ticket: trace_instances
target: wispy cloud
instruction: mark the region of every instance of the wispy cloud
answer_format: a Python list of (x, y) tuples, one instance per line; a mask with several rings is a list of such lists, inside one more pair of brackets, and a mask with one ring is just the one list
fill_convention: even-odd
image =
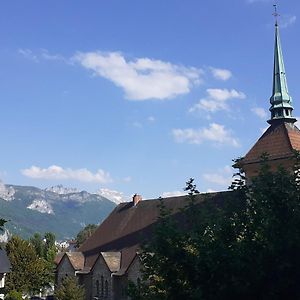
[(206, 173), (201, 176), (205, 179), (204, 180), (215, 185), (224, 187), (225, 188), (226, 188), (231, 184), (232, 180), (233, 171), (231, 167), (229, 166), (225, 166), (225, 167), (216, 171), (217, 172), (207, 173)]
[(52, 165), (47, 168), (42, 168), (35, 166), (31, 166), (30, 168), (21, 170), (21, 172), (24, 176), (36, 179), (59, 180), (74, 180), (82, 182), (90, 182), (103, 183), (101, 184), (112, 182), (112, 179), (109, 173), (103, 170), (99, 169), (96, 173), (92, 173), (92, 172), (85, 168), (79, 169), (64, 168), (56, 165)]
[(279, 24), (281, 28), (286, 28), (292, 25), (296, 22), (297, 18), (295, 15), (282, 15), (279, 22), (280, 22)]
[(37, 63), (43, 61), (41, 60), (58, 61), (62, 61), (66, 63), (70, 63), (70, 60), (66, 58), (60, 54), (52, 54), (46, 49), (38, 49), (37, 51), (33, 51), (30, 49), (24, 49), (20, 48), (19, 50), (18, 48), (18, 53), (27, 59), (33, 61)]
[(200, 144), (206, 141), (212, 142), (217, 145), (228, 145), (238, 147), (239, 143), (237, 139), (233, 137), (231, 131), (227, 130), (224, 126), (216, 123), (211, 123), (208, 128), (193, 129), (189, 128), (190, 129), (173, 129), (172, 133), (174, 138), (176, 142), (181, 143)]
[(228, 100), (235, 99), (245, 99), (246, 95), (242, 92), (237, 91), (234, 89), (229, 90), (227, 89), (207, 89), (207, 97), (205, 98), (200, 99), (198, 103), (193, 106), (189, 109), (189, 112), (193, 112), (201, 110), (203, 110), (211, 112), (215, 112), (221, 110), (228, 110), (228, 103), (227, 105)]
[(19, 50), (18, 48), (18, 53), (24, 57), (24, 58), (28, 59), (37, 63), (38, 62), (39, 62), (38, 56), (35, 54), (34, 54), (32, 50), (28, 49), (24, 49), (20, 48)]
[(210, 67), (210, 70), (213, 76), (217, 79), (225, 81), (231, 78), (232, 76), (232, 72), (230, 70), (226, 69), (222, 69)]
[(266, 119), (268, 115), (264, 108), (259, 107), (255, 107), (251, 109), (252, 112), (261, 119), (263, 120), (267, 120)]
[(105, 78), (111, 81), (117, 86), (123, 89), (126, 97), (131, 100), (141, 100), (156, 99), (163, 100), (176, 97), (176, 96), (189, 93), (192, 87), (201, 82), (201, 78), (202, 70), (192, 67), (185, 67), (158, 60), (147, 58), (137, 58), (130, 60), (125, 58), (123, 54), (119, 52), (99, 52), (77, 53), (72, 59), (85, 68), (93, 71), (95, 75)]
[(41, 55), (40, 53), (41, 58), (45, 59), (43, 60), (59, 61), (63, 61), (67, 62), (67, 59), (61, 55), (59, 54), (54, 54), (48, 53), (50, 52), (46, 49), (41, 49)]

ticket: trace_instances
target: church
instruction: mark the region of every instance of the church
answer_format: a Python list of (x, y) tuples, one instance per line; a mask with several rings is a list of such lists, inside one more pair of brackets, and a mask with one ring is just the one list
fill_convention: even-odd
[[(101, 224), (92, 236), (75, 252), (66, 253), (57, 260), (56, 275), (56, 283), (58, 287), (66, 277), (76, 277), (80, 285), (84, 286), (86, 294), (86, 300), (104, 299), (111, 300), (123, 300), (128, 299), (125, 292), (129, 281), (138, 282), (141, 275), (140, 271), (139, 248), (141, 243), (146, 239), (151, 238), (151, 234), (159, 216), (158, 199), (143, 201), (141, 195), (134, 195), (131, 202), (119, 204)], [(276, 20), (275, 29), (274, 68), (273, 73), (273, 89), (270, 101), (271, 105), (270, 110), (271, 116), (268, 121), (269, 127), (244, 157), (233, 166), (241, 169), (245, 172), (246, 180), (251, 181), (251, 177), (257, 176), (263, 154), (267, 153), (270, 166), (274, 171), (279, 165), (291, 170), (294, 163), (294, 150), (300, 151), (300, 131), (295, 125), (296, 120), (293, 116), (292, 98), (289, 94), (280, 40), (279, 27)], [(163, 198), (166, 209), (172, 209), (172, 215), (178, 213), (180, 209), (186, 205), (187, 200), (186, 196)], [(197, 195), (196, 201), (225, 201), (229, 191), (202, 195)]]

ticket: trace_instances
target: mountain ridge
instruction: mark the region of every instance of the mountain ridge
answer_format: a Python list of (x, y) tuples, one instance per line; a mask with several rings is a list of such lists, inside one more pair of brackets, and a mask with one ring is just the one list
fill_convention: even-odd
[[(8, 221), (5, 227), (11, 234), (17, 234), (26, 239), (36, 232), (43, 233), (48, 232), (52, 232), (56, 235), (57, 239), (69, 239), (75, 237), (78, 232), (87, 224), (97, 224), (101, 223), (117, 204), (100, 195), (90, 193), (86, 191), (79, 191), (72, 188), (69, 189), (70, 193), (60, 193), (49, 190), (54, 187), (42, 189), (32, 186), (26, 186), (0, 183), (0, 217), (4, 218)], [(61, 185), (57, 187), (60, 192), (65, 188)], [(64, 191), (68, 191), (67, 187)]]

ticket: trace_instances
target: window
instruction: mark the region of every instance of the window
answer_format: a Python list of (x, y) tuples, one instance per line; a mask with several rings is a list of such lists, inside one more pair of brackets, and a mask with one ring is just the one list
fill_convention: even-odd
[(100, 288), (99, 284), (99, 280), (96, 280), (96, 295), (99, 296)]
[(101, 296), (103, 296), (104, 292), (104, 278), (102, 274), (101, 276)]
[(105, 280), (105, 293), (104, 297), (108, 297), (108, 282), (109, 281)]

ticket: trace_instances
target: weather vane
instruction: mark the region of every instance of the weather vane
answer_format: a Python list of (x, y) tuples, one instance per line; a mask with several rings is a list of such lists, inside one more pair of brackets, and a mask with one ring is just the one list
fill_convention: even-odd
[(274, 7), (274, 11), (273, 15), (275, 18), (275, 25), (278, 26), (278, 17), (281, 15), (278, 14), (277, 7), (277, 3), (276, 3), (272, 6)]

